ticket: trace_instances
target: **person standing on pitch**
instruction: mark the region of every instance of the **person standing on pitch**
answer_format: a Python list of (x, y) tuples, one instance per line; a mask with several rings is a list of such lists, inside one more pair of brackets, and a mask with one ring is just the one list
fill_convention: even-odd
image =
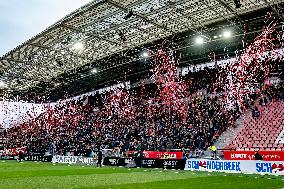
[(98, 166), (102, 167), (102, 153), (100, 149), (98, 149), (97, 156), (97, 168)]
[(217, 147), (213, 145), (212, 145), (208, 148), (212, 153), (214, 161), (215, 160), (217, 159)]
[(18, 161), (21, 162), (24, 160), (24, 156), (25, 156), (23, 151), (21, 150), (20, 149), (18, 156)]
[(138, 156), (138, 167), (141, 167), (142, 169), (143, 165), (143, 158), (144, 156), (142, 148), (140, 151), (139, 149)]

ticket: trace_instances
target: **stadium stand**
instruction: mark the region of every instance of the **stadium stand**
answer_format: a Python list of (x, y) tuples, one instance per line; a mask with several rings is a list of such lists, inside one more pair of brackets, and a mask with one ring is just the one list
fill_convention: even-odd
[[(62, 0), (37, 3), (8, 1), (4, 3), (4, 19), (0, 19), (2, 39), (9, 39), (0, 44), (9, 46), (22, 37), (11, 36), (17, 32), (26, 37), (40, 25), (60, 15), (61, 19), (25, 42), (0, 56), (0, 188), (130, 188), (208, 188), (212, 189), (259, 188), (284, 188), (284, 83), (284, 0), (94, 0)], [(65, 9), (69, 9), (70, 5), (88, 3), (62, 18)], [(18, 24), (20, 20), (21, 29), (10, 29)], [(41, 11), (44, 7), (48, 12)]]
[[(75, 100), (60, 104), (60, 103), (35, 119), (8, 130), (4, 133), (7, 140), (8, 148), (27, 146), (30, 151), (44, 152), (48, 150), (51, 151), (51, 147), (55, 142), (57, 154), (68, 154), (68, 152), (75, 154), (83, 154), (87, 153), (91, 147), (98, 146), (110, 149), (120, 146), (122, 153), (128, 150), (137, 150), (141, 149), (156, 150), (175, 149), (188, 148), (192, 150), (205, 150), (227, 127), (229, 123), (229, 116), (222, 111), (222, 97), (198, 96), (193, 97), (188, 103), (188, 115), (189, 119), (184, 122), (179, 115), (172, 112), (170, 116), (166, 115), (170, 112), (163, 111), (163, 105), (159, 104), (145, 105), (145, 99), (154, 98), (155, 84), (145, 85), (147, 97), (141, 99), (137, 92), (143, 89), (141, 87), (133, 89), (129, 92), (135, 96), (132, 100), (134, 113), (130, 114), (124, 111), (122, 115), (111, 114), (105, 115), (101, 114), (105, 107), (102, 100), (113, 93), (111, 92), (100, 95), (85, 97), (80, 100)], [(190, 81), (194, 83), (190, 89), (192, 94), (206, 86), (211, 86), (209, 82), (204, 79), (200, 80), (197, 74), (203, 74), (207, 71), (203, 70), (189, 75)], [(132, 116), (133, 119), (125, 121), (123, 116)], [(120, 91), (124, 96), (126, 91)], [(154, 112), (149, 115), (149, 110)]]
[[(162, 151), (168, 149), (181, 149), (186, 148), (193, 152), (198, 156), (220, 137), (225, 130), (230, 127), (234, 127), (236, 119), (240, 116), (239, 110), (235, 111), (227, 111), (223, 109), (225, 100), (222, 94), (216, 95), (208, 95), (215, 90), (211, 85), (216, 81), (210, 76), (215, 74), (216, 70), (206, 68), (197, 72), (191, 72), (185, 76), (185, 80), (192, 84), (187, 89), (192, 96), (188, 103), (187, 109), (188, 119), (184, 122), (180, 116), (173, 111), (167, 112), (163, 104), (157, 103), (148, 104), (148, 101), (154, 100), (155, 84), (151, 84), (130, 89), (129, 91), (125, 89), (118, 89), (101, 94), (82, 97), (84, 98), (69, 101), (59, 102), (54, 108), (50, 107), (47, 111), (36, 118), (18, 126), (9, 129), (4, 132), (2, 137), (7, 138), (7, 148), (26, 146), (30, 152), (44, 152), (48, 151), (65, 155), (87, 155), (91, 153), (91, 149), (97, 148), (110, 149), (118, 148), (120, 154), (124, 154), (127, 150), (138, 150), (142, 149)], [(254, 118), (251, 116), (245, 118), (245, 127), (231, 143), (226, 148), (242, 150), (253, 149), (269, 149), (267, 148), (284, 149), (282, 144), (277, 145), (273, 143), (283, 127), (280, 123), (283, 110), (274, 108), (277, 106), (282, 107), (283, 103), (274, 101), (270, 103), (265, 104), (261, 101), (260, 106), (254, 106), (254, 102), (260, 99), (257, 95), (252, 94), (250, 98), (246, 101), (248, 109), (258, 107), (260, 111), (260, 118)], [(134, 96), (131, 100), (132, 105), (126, 110), (106, 111), (107, 105), (113, 103), (111, 108), (115, 108), (116, 102), (104, 101), (104, 99), (118, 99), (124, 96), (117, 104), (118, 107), (123, 107), (123, 103), (127, 103), (128, 96)], [(265, 91), (274, 95), (275, 91), (280, 91), (278, 96), (270, 95), (270, 100), (282, 97), (281, 88), (277, 90), (272, 86)], [(205, 90), (207, 95), (199, 95), (195, 92)], [(269, 125), (264, 127), (263, 124), (268, 124), (274, 119), (274, 128)], [(225, 68), (219, 68), (218, 72), (225, 72)], [(201, 73), (204, 77), (202, 79), (198, 77)], [(143, 89), (145, 93), (139, 95)], [(124, 119), (126, 115), (129, 119)], [(269, 131), (270, 135), (266, 135)]]
[(277, 140), (279, 135), (284, 128), (284, 121), (282, 116), (284, 113), (284, 101), (274, 101), (259, 107), (260, 115), (259, 117), (254, 117), (251, 115), (244, 117), (244, 127), (232, 141), (228, 144), (227, 148), (231, 149), (242, 150), (252, 150), (256, 151), (261, 150), (284, 150), (284, 144)]

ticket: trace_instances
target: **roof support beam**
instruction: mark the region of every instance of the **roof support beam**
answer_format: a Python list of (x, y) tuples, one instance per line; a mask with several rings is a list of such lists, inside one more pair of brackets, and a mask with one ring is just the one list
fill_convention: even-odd
[[(108, 42), (114, 44), (118, 45), (119, 43), (115, 41), (110, 40), (103, 37), (97, 36), (99, 35), (91, 34), (86, 35), (90, 37), (95, 37), (95, 38), (103, 40)], [(65, 27), (71, 30), (81, 33), (85, 33), (86, 32), (82, 31), (82, 29), (80, 29), (73, 27), (65, 25), (62, 26)]]
[[(2, 60), (11, 61), (16, 63), (27, 63), (21, 60), (16, 60), (11, 58), (5, 58), (5, 59), (2, 59)], [(1, 59), (0, 60), (1, 60)]]
[[(153, 21), (144, 16), (144, 15), (137, 13), (134, 12), (133, 15), (137, 15), (135, 16), (139, 17), (144, 20), (166, 31), (168, 31), (174, 34), (176, 32), (172, 31), (165, 26), (161, 25), (160, 24)], [(125, 11), (127, 11), (129, 10), (125, 7), (124, 7), (118, 3), (115, 2), (111, 0), (107, 0), (108, 3), (112, 5)]]
[[(218, 2), (225, 7), (228, 11), (234, 15), (243, 23), (244, 23), (244, 22), (234, 10), (224, 2), (221, 0), (217, 0), (217, 2)], [(222, 17), (226, 20), (232, 24), (237, 24), (233, 22), (229, 19), (225, 17), (221, 14)], [(208, 8), (210, 9), (216, 13), (218, 14), (218, 12), (214, 9), (210, 7)], [(238, 26), (238, 27), (240, 30), (241, 32), (242, 30), (242, 28)], [(202, 1), (201, 1), (204, 5), (206, 3)]]
[(36, 44), (38, 43), (29, 43), (29, 45), (40, 48), (46, 48), (44, 49), (49, 48), (47, 46)]
[[(83, 26), (83, 28), (85, 28), (89, 26), (95, 24), (93, 23), (97, 23), (109, 17), (111, 17), (121, 12), (122, 10), (120, 9), (118, 10), (113, 12), (113, 13), (106, 15), (95, 21)], [(139, 0), (135, 2), (124, 8), (130, 9), (137, 5), (139, 5), (139, 4), (144, 2), (146, 0)], [(107, 0), (106, 1), (107, 3)]]
[[(123, 11), (129, 10), (137, 5), (144, 2), (146, 0), (139, 0), (122, 9), (116, 6), (114, 6), (120, 9), (118, 10), (113, 12), (113, 13), (106, 15), (95, 21), (83, 26), (84, 27), (80, 28), (81, 31), (89, 26), (99, 22), (107, 18), (117, 14)], [(173, 6), (179, 5), (188, 1), (189, 0), (181, 0), (179, 1), (174, 3), (168, 6), (165, 6), (159, 9), (152, 11), (152, 12), (145, 15), (146, 16), (157, 13), (158, 12), (166, 9), (170, 7), (175, 7)], [(50, 43), (53, 44), (65, 38), (68, 34), (66, 34), (60, 38)], [(65, 25), (63, 24), (62, 26), (69, 29), (73, 30), (74, 30), (74, 26), (73, 29), (72, 28), (72, 27), (65, 24)], [(115, 27), (111, 27), (107, 29), (106, 30), (108, 31), (120, 27), (118, 26), (113, 26)], [(124, 23), (124, 24), (129, 22), (129, 21), (133, 21), (133, 19), (129, 19), (129, 20), (125, 22)], [(91, 36), (86, 39), (89, 39), (95, 36), (89, 35)], [(192, 29), (191, 29), (192, 31), (197, 32), (196, 30)], [(108, 0), (102, 2), (104, 2), (104, 3), (108, 2)], [(203, 10), (199, 10), (195, 12), (199, 12)], [(78, 30), (77, 27), (76, 29)], [(104, 30), (103, 32), (105, 32)], [(82, 31), (81, 33), (83, 33)]]
[[(165, 10), (170, 7), (174, 7), (175, 6), (183, 3), (187, 1), (188, 0), (182, 0), (177, 2), (176, 2), (168, 6), (165, 6), (159, 9), (157, 9), (151, 12), (144, 15), (145, 17), (146, 15), (146, 17), (156, 13), (161, 12), (164, 10)], [(188, 17), (193, 14), (197, 14), (198, 13), (207, 10), (205, 9), (201, 9), (196, 11), (195, 11), (191, 13), (184, 14), (183, 16)], [(112, 27), (111, 27), (103, 31), (105, 33), (109, 32), (110, 30), (114, 30), (120, 27), (120, 25)], [(123, 23), (126, 24), (132, 21), (136, 20), (136, 18), (131, 18), (129, 19), (125, 22)], [(195, 32), (198, 32), (194, 29), (192, 28), (188, 28), (191, 30)], [(200, 23), (198, 24), (202, 27), (205, 27)], [(219, 5), (216, 5), (214, 6), (211, 7), (214, 8), (218, 6)], [(197, 22), (199, 22), (198, 19)], [(194, 20), (193, 18), (192, 20)]]
[(279, 14), (279, 12), (270, 4), (271, 3), (266, 0), (263, 0), (270, 8), (277, 16), (281, 21), (284, 21), (284, 20), (283, 16)]
[(222, 0), (215, 0), (218, 2), (222, 5), (228, 10), (232, 13), (243, 23), (244, 23), (243, 19), (238, 15), (236, 11), (232, 9), (229, 5)]

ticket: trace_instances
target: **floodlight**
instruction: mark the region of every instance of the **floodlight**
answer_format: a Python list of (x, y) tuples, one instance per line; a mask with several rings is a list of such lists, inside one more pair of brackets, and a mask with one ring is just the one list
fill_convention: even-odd
[(198, 36), (195, 41), (197, 45), (198, 44), (203, 44), (204, 42), (204, 38), (200, 36)]
[(84, 46), (82, 42), (78, 42), (74, 44), (73, 47), (75, 50), (79, 50), (83, 49)]
[(150, 57), (149, 56), (148, 52), (143, 52), (142, 55), (144, 58)]
[(97, 73), (98, 72), (96, 68), (94, 68), (90, 71), (93, 73)]
[(2, 81), (0, 81), (0, 88), (2, 88), (6, 86), (6, 84)]
[(223, 34), (224, 38), (230, 38), (232, 35), (233, 34), (229, 31), (225, 31)]

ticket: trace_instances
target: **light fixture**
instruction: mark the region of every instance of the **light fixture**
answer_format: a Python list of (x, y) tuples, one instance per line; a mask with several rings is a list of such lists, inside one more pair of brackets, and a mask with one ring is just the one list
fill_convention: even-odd
[(204, 42), (204, 38), (200, 36), (198, 36), (195, 40), (196, 44), (203, 44)]
[(74, 44), (73, 47), (75, 50), (79, 50), (83, 49), (84, 46), (82, 42), (78, 42)]
[(0, 81), (0, 88), (2, 88), (6, 86), (6, 84), (2, 81)]
[(145, 58), (149, 57), (148, 51), (147, 53), (146, 51), (142, 53), (142, 56)]
[(97, 73), (98, 72), (96, 68), (94, 68), (90, 71), (93, 73)]
[(225, 31), (223, 34), (224, 38), (230, 38), (232, 35), (233, 34), (229, 31)]

